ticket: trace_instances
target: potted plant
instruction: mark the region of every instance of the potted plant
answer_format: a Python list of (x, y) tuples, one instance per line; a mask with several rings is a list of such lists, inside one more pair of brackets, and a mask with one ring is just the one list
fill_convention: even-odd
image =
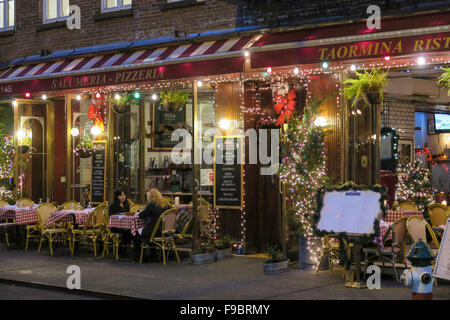
[(276, 246), (270, 246), (267, 251), (269, 258), (264, 261), (263, 266), (264, 273), (268, 275), (272, 275), (280, 273), (287, 270), (289, 263), (289, 259), (282, 253), (280, 251)]
[(216, 255), (215, 250), (216, 252), (216, 249), (210, 245), (202, 244), (199, 249), (191, 252), (191, 257), (193, 265), (194, 264), (204, 264), (211, 263), (215, 262)]
[(231, 236), (226, 235), (214, 241), (214, 247), (216, 250), (216, 260), (220, 261), (231, 257), (231, 249), (232, 251), (231, 245), (232, 241), (230, 237)]
[(384, 71), (375, 68), (369, 71), (365, 70), (361, 72), (356, 71), (357, 79), (347, 79), (343, 82), (350, 85), (343, 90), (344, 95), (349, 99), (354, 99), (351, 107), (354, 107), (359, 98), (363, 98), (366, 104), (370, 105), (383, 103), (383, 90), (387, 83), (388, 71)]
[(91, 137), (87, 132), (85, 129), (83, 133), (81, 136), (75, 149), (75, 151), (80, 157), (81, 158), (88, 158), (92, 156), (94, 147), (92, 138)]
[(20, 139), (20, 143), (19, 148), (20, 153), (24, 154), (28, 152), (32, 144), (32, 139), (28, 136), (24, 136), (24, 137)]
[(181, 110), (185, 105), (189, 97), (190, 93), (186, 91), (177, 91), (179, 92), (171, 91), (164, 91), (160, 93), (161, 102), (166, 109), (166, 110), (177, 111)]
[(117, 113), (123, 113), (127, 111), (132, 99), (130, 94), (126, 93), (121, 94), (123, 95), (117, 95), (113, 98), (114, 97), (108, 97), (108, 101), (111, 103), (113, 111)]
[(450, 67), (446, 67), (448, 68), (443, 68), (444, 71), (439, 78), (438, 83), (441, 86), (449, 88), (448, 95), (450, 95)]

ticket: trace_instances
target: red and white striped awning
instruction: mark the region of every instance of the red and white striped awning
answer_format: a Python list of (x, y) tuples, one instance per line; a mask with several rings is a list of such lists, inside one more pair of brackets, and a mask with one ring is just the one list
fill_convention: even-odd
[(247, 36), (244, 37), (179, 45), (175, 45), (159, 48), (155, 48), (130, 52), (114, 53), (96, 56), (72, 58), (40, 63), (36, 64), (12, 66), (0, 75), (0, 84), (6, 82), (72, 75), (116, 70), (123, 68), (138, 68), (142, 66), (163, 65), (210, 60), (242, 56), (242, 50), (248, 48), (256, 40), (257, 36)]

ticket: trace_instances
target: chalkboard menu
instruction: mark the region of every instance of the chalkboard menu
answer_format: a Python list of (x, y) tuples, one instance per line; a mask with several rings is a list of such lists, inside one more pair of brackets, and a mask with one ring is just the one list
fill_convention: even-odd
[(93, 204), (105, 202), (106, 188), (105, 180), (106, 174), (106, 157), (107, 141), (94, 141), (94, 147), (92, 168), (91, 191), (91, 201)]
[(215, 137), (214, 142), (214, 206), (218, 208), (241, 209), (243, 206), (243, 165), (242, 160), (243, 144), (243, 140), (242, 136), (227, 136), (223, 137)]
[(153, 127), (155, 134), (153, 141), (153, 149), (170, 149), (176, 146), (180, 142), (176, 141), (171, 141), (171, 132), (178, 128), (180, 124), (186, 122), (186, 109), (183, 107), (178, 110), (171, 110), (164, 107), (161, 103), (157, 102), (154, 106), (153, 121), (154, 126)]

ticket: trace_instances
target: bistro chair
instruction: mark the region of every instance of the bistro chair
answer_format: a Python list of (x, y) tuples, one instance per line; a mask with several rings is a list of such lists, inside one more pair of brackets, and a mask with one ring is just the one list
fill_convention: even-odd
[(437, 227), (442, 225), (446, 225), (447, 219), (450, 218), (450, 213), (447, 207), (443, 205), (440, 203), (433, 203), (435, 204), (431, 204), (428, 208), (428, 211), (431, 222), (432, 228)]
[(104, 204), (103, 206), (99, 206), (89, 213), (85, 226), (84, 224), (81, 229), (73, 229), (73, 227), (71, 231), (72, 235), (71, 255), (75, 254), (74, 253), (75, 245), (76, 241), (79, 241), (84, 238), (92, 241), (94, 248), (94, 255), (97, 256), (97, 238), (100, 237), (101, 231), (102, 226), (96, 224), (96, 216), (102, 215), (105, 208)]
[[(166, 265), (166, 258), (165, 251), (174, 250), (178, 263), (180, 262), (177, 249), (174, 241), (174, 237), (176, 226), (178, 211), (177, 209), (169, 209), (162, 214), (158, 219), (153, 230), (148, 244), (142, 242), (141, 246), (140, 263), (142, 263), (143, 256), (144, 250), (153, 246), (160, 249), (162, 252), (163, 260), (163, 264)], [(155, 236), (160, 226), (161, 224), (161, 236)]]
[(10, 204), (5, 200), (0, 200), (0, 208), (5, 208), (6, 206), (6, 205)]
[(409, 216), (407, 222), (407, 228), (408, 232), (412, 239), (415, 244), (421, 238), (423, 242), (427, 242), (427, 230), (430, 235), (432, 240), (432, 242), (436, 248), (431, 250), (435, 253), (440, 249), (440, 244), (436, 237), (436, 236), (431, 227), (428, 223), (423, 217), (417, 216)]
[[(35, 224), (27, 225), (25, 226), (26, 230), (26, 241), (25, 250), (28, 250), (29, 240), (29, 239), (34, 238), (39, 238), (41, 237), (40, 232), (39, 223)], [(39, 208), (46, 204), (45, 203), (38, 205), (38, 209)]]
[(64, 236), (64, 240), (68, 239), (70, 248), (71, 250), (71, 245), (70, 236), (66, 228), (55, 228), (47, 226), (47, 222), (49, 217), (52, 212), (56, 212), (57, 208), (51, 204), (43, 204), (37, 209), (37, 213), (39, 228), (41, 234), (41, 238), (38, 250), (39, 254), (43, 241), (48, 238), (51, 256), (53, 256), (53, 241), (60, 235)]
[(174, 207), (173, 206), (175, 203), (174, 199), (170, 197), (165, 196), (164, 198), (163, 196), (163, 200), (164, 200), (168, 203), (170, 207)]
[(193, 218), (191, 211), (187, 210), (182, 214), (180, 214), (177, 218), (177, 223), (176, 230), (174, 236), (175, 236), (175, 240), (179, 240), (181, 241), (187, 239), (192, 239), (192, 234), (187, 234), (188, 231), (191, 225)]
[[(104, 257), (105, 253), (109, 254), (108, 244), (112, 246), (112, 251), (114, 256), (117, 261), (119, 260), (118, 253), (118, 251), (120, 243), (120, 236), (118, 233), (114, 233), (108, 228), (109, 218), (109, 207), (105, 207), (103, 215), (103, 222), (102, 233), (101, 235), (103, 243), (103, 247), (102, 258)], [(97, 216), (96, 221), (97, 224), (101, 224), (101, 217)]]
[(418, 211), (418, 207), (411, 201), (402, 201), (404, 202), (400, 202), (399, 205), (398, 209), (401, 211)]
[(28, 198), (19, 198), (21, 199), (17, 200), (17, 207), (22, 208), (26, 207), (30, 207), (34, 206), (35, 203), (30, 199)]
[[(210, 203), (201, 197), (199, 197), (197, 201), (198, 201), (198, 206), (202, 206), (201, 205), (205, 206), (209, 208), (213, 207), (212, 206)], [(192, 201), (188, 204), (192, 206), (193, 205), (193, 201)]]
[(139, 211), (141, 211), (146, 208), (145, 207), (144, 205), (137, 204), (133, 204), (130, 208), (130, 213), (135, 213)]
[(61, 205), (61, 210), (83, 210), (83, 207), (77, 202), (73, 200), (69, 200), (71, 201), (67, 201)]
[(8, 222), (8, 219), (6, 219), (6, 222), (2, 223), (0, 223), (0, 229), (3, 229), (4, 231), (5, 236), (5, 240), (7, 247), (10, 247), (9, 236), (9, 234), (8, 229), (12, 228), (16, 226), (15, 220), (12, 221), (14, 222)]
[[(407, 268), (406, 255), (407, 226), (407, 217), (401, 217), (392, 223), (382, 238), (382, 244), (383, 248), (379, 247), (372, 247), (363, 249), (365, 256), (364, 275), (364, 279), (366, 278), (367, 268), (370, 262), (380, 261), (382, 264), (382, 272), (384, 271), (386, 262), (392, 265), (396, 281), (400, 283), (397, 270), (397, 262), (400, 261), (404, 265), (405, 269)], [(392, 232), (392, 242), (391, 246), (386, 246), (388, 237)]]

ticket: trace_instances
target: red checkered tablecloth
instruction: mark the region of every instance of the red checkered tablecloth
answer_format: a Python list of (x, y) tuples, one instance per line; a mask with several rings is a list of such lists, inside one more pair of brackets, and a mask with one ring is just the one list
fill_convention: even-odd
[(392, 223), (398, 219), (402, 217), (406, 217), (415, 215), (423, 217), (423, 215), (421, 211), (404, 211), (388, 210), (386, 213), (385, 222), (390, 223)]
[(50, 225), (54, 223), (61, 222), (73, 222), (73, 215), (75, 215), (76, 219), (76, 224), (82, 225), (86, 224), (89, 214), (95, 209), (91, 208), (93, 209), (77, 210), (64, 210), (56, 211), (50, 214), (50, 216), (47, 222), (47, 225)]
[(5, 211), (2, 215), (3, 220), (4, 219), (15, 219), (16, 226), (17, 225), (22, 225), (35, 224), (38, 222), (37, 215), (37, 210), (34, 208), (9, 208), (9, 209)]
[(111, 215), (109, 220), (108, 227), (109, 228), (117, 228), (121, 229), (130, 230), (133, 236), (137, 234), (138, 229), (143, 228), (144, 224), (144, 220), (139, 218), (138, 216), (132, 216), (122, 215), (116, 214), (118, 215)]

